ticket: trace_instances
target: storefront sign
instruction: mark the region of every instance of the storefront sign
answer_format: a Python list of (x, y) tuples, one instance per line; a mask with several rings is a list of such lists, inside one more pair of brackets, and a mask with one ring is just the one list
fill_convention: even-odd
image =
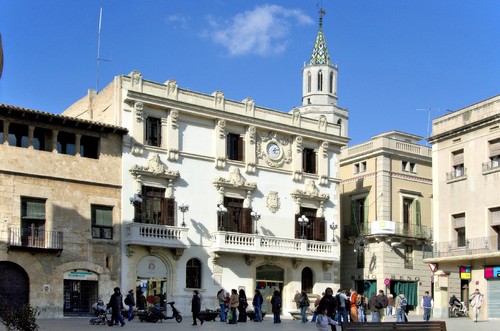
[(64, 273), (64, 279), (73, 280), (93, 281), (97, 281), (98, 279), (98, 275), (90, 271), (84, 270), (75, 270)]
[(371, 228), (371, 234), (395, 234), (395, 222), (391, 221), (372, 221), (374, 222), (370, 222)]
[[(401, 281), (420, 281), (420, 277), (416, 276), (402, 275), (391, 275), (391, 276), (384, 279), (384, 284), (388, 281), (389, 285), (392, 280)], [(377, 279), (377, 275), (373, 274), (369, 274), (363, 275), (359, 274), (357, 275), (351, 275), (351, 280), (370, 280)]]
[(484, 278), (487, 279), (496, 278), (500, 278), (500, 266), (490, 266), (484, 268)]
[(461, 266), (459, 267), (460, 279), (471, 279), (471, 266)]

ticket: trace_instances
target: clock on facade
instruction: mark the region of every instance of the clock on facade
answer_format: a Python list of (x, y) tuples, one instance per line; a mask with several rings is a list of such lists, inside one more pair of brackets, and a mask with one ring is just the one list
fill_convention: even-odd
[(266, 149), (267, 150), (267, 154), (269, 158), (274, 160), (279, 158), (281, 155), (281, 149), (279, 146), (279, 145), (274, 142), (269, 142)]

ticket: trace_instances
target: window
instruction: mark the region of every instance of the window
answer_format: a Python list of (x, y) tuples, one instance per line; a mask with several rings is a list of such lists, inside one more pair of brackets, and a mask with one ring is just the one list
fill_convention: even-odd
[(312, 149), (308, 148), (304, 148), (303, 151), (303, 171), (307, 173), (310, 173), (315, 174), (316, 172), (316, 152)]
[(357, 163), (355, 164), (354, 165), (354, 174), (356, 174), (360, 172), (360, 165), (361, 164)]
[(45, 229), (45, 219), (46, 215), (45, 210), (45, 200), (41, 199), (22, 197), (21, 200), (21, 238), (23, 246), (44, 247), (44, 243), (45, 237), (44, 233)]
[(113, 217), (112, 213), (113, 211), (113, 207), (108, 206), (92, 205), (91, 208), (92, 235), (92, 238), (105, 239), (113, 239)]
[(359, 198), (351, 200), (351, 225), (356, 226), (357, 228), (358, 224), (361, 228), (363, 223), (367, 221), (368, 211), (368, 201), (366, 197), (362, 197), (364, 198)]
[(98, 159), (98, 155), (99, 139), (98, 137), (94, 137), (88, 136), (83, 135), (82, 137), (81, 135), (80, 146), (80, 155), (83, 157)]
[(333, 93), (333, 76), (334, 78), (333, 72), (330, 73), (329, 82), (329, 93)]
[(360, 249), (356, 251), (356, 262), (357, 268), (364, 268), (364, 264), (365, 256), (364, 249)]
[(57, 137), (57, 149), (58, 153), (62, 154), (71, 155), (76, 155), (75, 134), (62, 131), (59, 131)]
[(134, 221), (137, 222), (151, 224), (166, 225), (173, 226), (175, 223), (175, 200), (170, 198), (165, 198), (165, 189), (153, 187), (143, 186), (142, 191), (142, 202), (135, 205), (135, 216)]
[(457, 247), (465, 247), (466, 245), (465, 217), (465, 213), (462, 213), (458, 214), (452, 215), (452, 218), (453, 226), (456, 232), (457, 240)]
[(229, 133), (227, 136), (227, 158), (231, 160), (243, 161), (244, 156), (243, 149), (243, 138), (238, 134)]
[(309, 71), (307, 74), (307, 92), (310, 93), (311, 91), (311, 74)]
[(367, 163), (368, 162), (365, 161), (361, 162), (360, 171), (362, 172), (366, 172), (367, 167)]
[(8, 137), (9, 145), (12, 146), (27, 148), (28, 146), (28, 125), (19, 124), (15, 123), (10, 123), (8, 127), (8, 131), (9, 133)]
[(367, 162), (365, 161), (362, 162), (354, 164), (354, 174), (356, 174), (362, 172), (366, 172), (367, 168)]
[(317, 78), (318, 80), (317, 85), (317, 89), (318, 91), (322, 91), (323, 87), (323, 74), (321, 70), (318, 73)]
[(411, 245), (404, 245), (405, 250), (404, 253), (404, 268), (407, 269), (413, 269), (413, 246)]
[(412, 211), (413, 199), (411, 198), (403, 198), (403, 223), (406, 225), (413, 223), (412, 220)]
[(454, 179), (455, 178), (460, 177), (465, 175), (464, 160), (464, 153), (463, 148), (462, 150), (456, 151), (452, 153), (452, 161), (453, 171), (452, 175)]
[(220, 216), (219, 223), (219, 230), (224, 231), (244, 233), (252, 233), (252, 229), (251, 208), (243, 208), (243, 199), (227, 197), (224, 197), (224, 205), (227, 210), (226, 215)]
[(489, 210), (490, 224), (496, 233), (496, 242), (497, 240), (496, 249), (500, 251), (500, 207), (496, 207), (494, 208), (490, 208)]
[(200, 260), (193, 258), (186, 263), (186, 288), (201, 288), (201, 264)]
[(402, 161), (402, 171), (407, 172), (417, 173), (416, 172), (416, 163), (407, 161)]
[(491, 164), (491, 169), (500, 167), (500, 139), (495, 139), (497, 140), (491, 141), (489, 142), (490, 156), (489, 156)]
[[(300, 214), (295, 215), (295, 238), (299, 239), (304, 238), (302, 239), (321, 241), (325, 241), (326, 238), (325, 233), (325, 221), (324, 217), (316, 217), (317, 213), (317, 209), (302, 207), (300, 209)], [(300, 223), (298, 219), (302, 217), (303, 214), (309, 221), (306, 223)]]
[(148, 117), (146, 120), (146, 144), (152, 146), (160, 147), (161, 145), (161, 119), (152, 117)]

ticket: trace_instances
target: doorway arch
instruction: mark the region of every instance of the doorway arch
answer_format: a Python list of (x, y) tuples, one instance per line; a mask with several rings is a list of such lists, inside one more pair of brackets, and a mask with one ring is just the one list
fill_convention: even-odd
[(301, 289), (307, 293), (312, 293), (313, 291), (313, 285), (314, 283), (313, 278), (313, 274), (312, 270), (308, 267), (304, 267), (302, 271), (301, 280)]
[(0, 301), (6, 300), (13, 308), (19, 308), (29, 303), (29, 278), (27, 273), (22, 267), (15, 263), (7, 261), (2, 261), (0, 264), (0, 279), (2, 280), (0, 283)]
[(283, 288), (284, 280), (284, 269), (278, 266), (274, 265), (261, 265), (256, 268), (256, 280), (255, 289), (259, 290), (264, 298), (264, 302), (262, 307), (262, 311), (271, 314), (272, 312), (270, 301), (275, 290), (281, 294)]

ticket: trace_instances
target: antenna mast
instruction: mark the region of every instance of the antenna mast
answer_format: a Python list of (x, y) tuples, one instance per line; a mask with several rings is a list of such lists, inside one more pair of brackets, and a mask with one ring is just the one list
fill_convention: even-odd
[(96, 92), (99, 93), (99, 75), (100, 55), (100, 36), (101, 32), (102, 12), (102, 6), (100, 9), (99, 21), (98, 30), (98, 39), (97, 56), (96, 75)]
[[(427, 139), (430, 135), (430, 131), (431, 117), (431, 112), (434, 111), (439, 111), (439, 108), (429, 108), (425, 109), (417, 109), (417, 111), (427, 111), (428, 113), (427, 131)], [(428, 142), (427, 143), (428, 145)]]

